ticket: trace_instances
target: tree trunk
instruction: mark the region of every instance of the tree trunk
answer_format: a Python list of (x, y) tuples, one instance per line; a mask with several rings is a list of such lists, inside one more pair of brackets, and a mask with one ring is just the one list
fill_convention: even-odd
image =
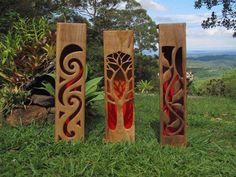
[(120, 103), (118, 103), (117, 106), (117, 122), (116, 131), (120, 132), (118, 133), (123, 132), (124, 127), (124, 123), (123, 110), (123, 105)]

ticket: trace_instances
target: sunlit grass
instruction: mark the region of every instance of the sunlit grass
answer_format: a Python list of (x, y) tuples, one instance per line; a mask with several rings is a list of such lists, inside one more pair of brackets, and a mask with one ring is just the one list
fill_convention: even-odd
[(63, 142), (55, 143), (53, 135), (54, 128), (52, 124), (38, 125), (33, 125), (26, 127), (11, 128), (11, 127), (4, 125), (0, 129), (0, 176), (86, 176), (125, 176), (123, 177), (142, 176), (146, 177), (159, 176), (169, 177), (178, 176), (215, 176), (233, 177), (236, 173), (236, 101), (230, 99), (213, 97), (189, 97), (188, 102), (188, 146), (184, 148), (161, 147), (158, 140), (159, 134), (159, 96), (137, 95), (135, 108), (136, 110), (136, 144), (120, 143), (105, 144), (103, 141), (104, 135), (104, 119), (103, 102), (98, 103), (97, 106), (100, 111), (101, 116), (89, 121), (87, 128), (86, 141), (83, 143), (67, 143)]

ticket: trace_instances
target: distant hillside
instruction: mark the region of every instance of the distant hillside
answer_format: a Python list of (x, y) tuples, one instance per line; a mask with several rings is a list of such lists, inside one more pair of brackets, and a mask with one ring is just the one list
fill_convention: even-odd
[[(213, 50), (209, 51), (197, 50), (193, 50), (187, 51), (187, 69), (188, 71), (192, 71), (196, 80), (205, 80), (207, 79), (220, 77), (227, 71), (236, 68), (236, 49), (234, 50), (215, 51)], [(148, 52), (145, 54), (149, 55), (160, 54), (157, 52)]]
[(197, 50), (188, 50), (187, 52), (187, 56), (190, 57), (195, 57), (193, 58), (197, 57), (212, 56), (223, 56), (221, 55), (226, 56), (224, 55), (236, 56), (236, 49), (234, 50), (216, 50), (218, 51), (214, 50), (209, 51)]
[(217, 61), (215, 60), (223, 61), (228, 60), (234, 62), (232, 63), (236, 63), (236, 55), (217, 55), (215, 56), (206, 56), (194, 57), (190, 57), (188, 58), (193, 60), (208, 61)]
[(224, 72), (231, 69), (236, 68), (236, 51), (235, 54), (226, 52), (228, 53), (222, 54), (224, 53), (218, 53), (218, 55), (209, 55), (203, 56), (202, 53), (197, 53), (193, 55), (190, 55), (187, 60), (187, 66), (188, 70), (192, 71), (197, 78), (200, 79), (205, 79), (215, 77), (221, 77)]

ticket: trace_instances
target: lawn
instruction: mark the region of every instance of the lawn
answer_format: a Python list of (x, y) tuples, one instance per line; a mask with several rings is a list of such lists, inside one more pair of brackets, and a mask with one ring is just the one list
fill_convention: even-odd
[(105, 177), (109, 176), (126, 177), (131, 177), (135, 176), (144, 177), (164, 176), (162, 177), (195, 176), (204, 177), (209, 176), (236, 177), (236, 100), (212, 97), (190, 97), (188, 100), (188, 145), (186, 148), (175, 148), (167, 146), (160, 146), (159, 141), (159, 97), (148, 95), (136, 95), (136, 144), (122, 143), (113, 143), (107, 144), (103, 142), (104, 132), (104, 121), (103, 102), (96, 104), (100, 116), (94, 117), (92, 121), (87, 121), (87, 128), (86, 141), (83, 143), (66, 143), (64, 142), (54, 143), (53, 131), (54, 127), (52, 123), (47, 123), (43, 125), (32, 124), (31, 126), (14, 128), (4, 125), (0, 129), (0, 176), (63, 176), (67, 177), (74, 176), (98, 176)]

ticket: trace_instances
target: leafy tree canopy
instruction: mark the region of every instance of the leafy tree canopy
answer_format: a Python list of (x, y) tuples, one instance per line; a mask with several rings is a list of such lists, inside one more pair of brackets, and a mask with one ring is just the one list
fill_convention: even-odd
[(157, 51), (156, 47), (158, 35), (156, 29), (156, 24), (138, 2), (134, 0), (33, 0), (0, 0), (0, 33), (7, 34), (15, 22), (17, 22), (20, 17), (28, 18), (44, 16), (50, 22), (54, 24), (58, 21), (73, 22), (87, 23), (88, 31), (87, 61), (91, 64), (90, 69), (96, 75), (101, 75), (103, 70), (102, 62), (103, 58), (103, 30), (117, 30), (115, 29), (123, 30), (130, 29), (134, 30), (135, 46), (136, 53), (140, 56), (142, 56), (144, 51)]
[(88, 17), (90, 22), (92, 25), (94, 30), (100, 33), (105, 30), (118, 29), (133, 29), (135, 33), (135, 38), (137, 50), (141, 53), (145, 50), (156, 50), (157, 36), (156, 27), (155, 23), (148, 15), (145, 9), (142, 8), (141, 5), (134, 0), (99, 0), (101, 1), (95, 0), (84, 0), (80, 5), (75, 8), (80, 15)]
[[(3, 28), (1, 32), (4, 31), (3, 27), (10, 26), (13, 25), (9, 22), (6, 21), (10, 19), (14, 20), (18, 19), (17, 18), (15, 13), (8, 13), (11, 12), (17, 12), (20, 16), (25, 17), (30, 17), (45, 16), (49, 17), (54, 21), (60, 21), (81, 22), (85, 22), (89, 23), (90, 27), (97, 33), (101, 34), (101, 32), (105, 30), (118, 29), (134, 29), (137, 49), (141, 52), (144, 50), (157, 50), (155, 45), (157, 41), (156, 26), (152, 19), (148, 15), (145, 9), (142, 8), (141, 5), (134, 0), (33, 0), (35, 1), (27, 0), (0, 0), (0, 24), (6, 24), (1, 28)], [(100, 35), (100, 42), (103, 36)], [(7, 31), (6, 27), (5, 31)]]
[[(89, 22), (90, 26), (89, 30), (90, 30), (89, 34), (92, 40), (88, 44), (88, 56), (90, 61), (93, 61), (93, 65), (97, 68), (102, 68), (100, 60), (103, 58), (102, 49), (102, 33), (104, 30), (121, 29), (133, 29), (135, 37), (135, 49), (139, 55), (142, 55), (143, 51), (147, 50), (156, 51), (156, 47), (157, 41), (158, 36), (157, 35), (155, 22), (149, 17), (145, 9), (142, 8), (141, 5), (134, 0), (84, 0), (79, 4), (75, 4), (72, 0), (69, 8), (72, 8), (80, 15), (87, 18)], [(99, 73), (100, 69), (95, 73)]]
[(1, 16), (10, 10), (18, 13), (23, 17), (30, 17), (46, 15), (50, 13), (59, 7), (58, 5), (59, 5), (58, 1), (50, 0), (33, 0), (35, 1), (29, 0), (0, 0), (0, 16)]
[(234, 31), (233, 37), (236, 37), (236, 0), (196, 0), (195, 3), (195, 8), (199, 9), (203, 7), (204, 5), (207, 9), (211, 10), (216, 6), (221, 6), (222, 8), (221, 14), (217, 14), (217, 13), (213, 11), (210, 17), (203, 21), (202, 26), (204, 28), (212, 28), (217, 26), (221, 26), (224, 27), (229, 30), (229, 29), (233, 29)]

